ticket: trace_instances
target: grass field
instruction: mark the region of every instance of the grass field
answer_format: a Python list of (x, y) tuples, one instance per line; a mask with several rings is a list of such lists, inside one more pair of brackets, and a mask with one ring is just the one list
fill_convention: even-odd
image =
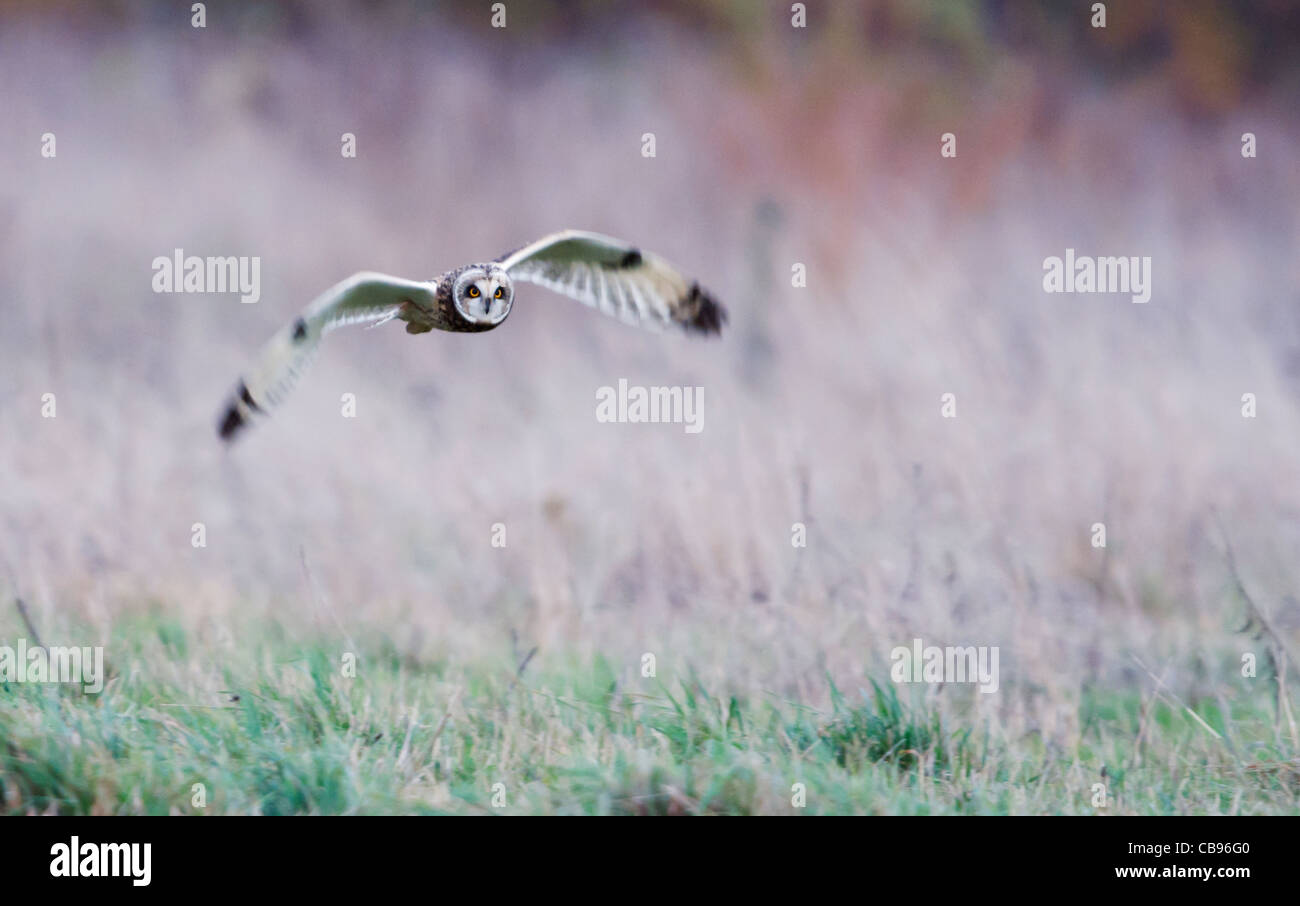
[[(0, 810), (9, 813), (1241, 813), (1300, 813), (1300, 748), (1292, 724), (1300, 642), (1300, 266), (1300, 127), (1290, 83), (1264, 84), (1236, 51), (1210, 52), (1237, 32), (1192, 3), (1160, 65), (1143, 66), (1165, 5), (1093, 31), (1054, 11), (1067, 42), (990, 44), (989, 4), (896, 3), (896, 17), (832, 3), (806, 32), (790, 29), (788, 7), (717, 3), (708, 22), (693, 15), (553, 22), (512, 3), (508, 29), (492, 30), (476, 4), (437, 14), (404, 5), (247, 5), (195, 29), (169, 5), (0, 10), (0, 74), (11, 141), (0, 143), (0, 642), (102, 647), (110, 676), (102, 693), (0, 681)], [(229, 450), (214, 435), (219, 406), (258, 347), (323, 289), (361, 269), (425, 279), (568, 226), (625, 237), (675, 262), (729, 305), (732, 321), (716, 343), (636, 331), (535, 286), (521, 292), (507, 324), (485, 335), (339, 330), (288, 404)], [(999, 649), (999, 690), (892, 681), (890, 652), (919, 638), (933, 645)], [(596, 391), (621, 381), (703, 389), (703, 429), (596, 421)], [(1045, 294), (1043, 260), (1066, 253), (1151, 258), (1152, 296)], [(151, 261), (175, 253), (259, 258), (262, 295), (154, 293)], [(958, 136), (956, 158), (939, 156), (946, 132)]]
[[(1300, 770), (1274, 734), (1271, 701), (1246, 689), (1198, 702), (1195, 718), (1172, 696), (1095, 690), (1078, 702), (1079, 738), (1065, 749), (1034, 733), (1018, 733), (957, 695), (909, 696), (887, 680), (839, 690), (828, 680), (813, 701), (794, 701), (773, 693), (728, 694), (690, 675), (651, 677), (601, 658), (576, 663), (531, 657), (520, 671), (508, 661), (412, 660), (378, 636), (349, 651), (341, 640), (299, 638), (276, 623), (257, 628), (257, 642), (217, 645), (159, 613), (125, 621), (113, 634), (106, 690), (98, 696), (58, 687), (10, 684), (0, 716), (0, 802), (8, 814), (350, 814), (354, 813), (503, 814), (1293, 814)], [(355, 677), (343, 668), (346, 653), (355, 655)]]

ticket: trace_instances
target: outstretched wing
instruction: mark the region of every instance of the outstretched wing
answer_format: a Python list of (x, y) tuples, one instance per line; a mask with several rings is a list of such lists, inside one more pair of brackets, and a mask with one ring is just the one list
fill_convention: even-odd
[(323, 337), (335, 328), (349, 324), (369, 322), (380, 323), (396, 317), (405, 318), (412, 306), (428, 311), (434, 309), (436, 286), (430, 283), (411, 281), (376, 273), (361, 272), (329, 289), (307, 307), (298, 318), (274, 335), (261, 351), (255, 364), (245, 373), (223, 409), (218, 429), (221, 439), (229, 441), (257, 414), (262, 414), (279, 405), (292, 389), (313, 358)]
[(719, 333), (727, 318), (726, 309), (696, 283), (688, 281), (663, 259), (620, 240), (590, 232), (568, 230), (550, 235), (497, 260), (513, 279), (534, 283), (572, 298), (634, 325), (657, 327), (676, 325), (690, 332)]

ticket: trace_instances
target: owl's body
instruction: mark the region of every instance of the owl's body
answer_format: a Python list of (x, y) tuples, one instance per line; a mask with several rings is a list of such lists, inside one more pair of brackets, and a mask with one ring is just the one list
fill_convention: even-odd
[(436, 287), (435, 304), (431, 311), (416, 310), (411, 312), (412, 317), (397, 316), (407, 321), (407, 332), (414, 334), (427, 332), (435, 329), (454, 332), (485, 332), (498, 326), (505, 320), (481, 322), (468, 320), (457, 308), (454, 299), (454, 287), (461, 276), (471, 272), (488, 273), (490, 268), (497, 266), (492, 263), (481, 263), (462, 266), (447, 272), (430, 282)]
[(651, 327), (676, 326), (690, 333), (720, 333), (727, 311), (696, 283), (689, 283), (665, 261), (618, 240), (592, 233), (564, 230), (487, 263), (464, 265), (426, 283), (365, 272), (359, 273), (322, 294), (303, 314), (269, 341), (254, 368), (245, 374), (223, 411), (218, 434), (229, 441), (258, 414), (262, 414), (282, 402), (312, 358), (323, 336), (337, 327), (354, 323), (382, 324), (395, 319), (405, 321), (407, 333), (421, 334), (436, 330), (456, 332), (484, 332), (501, 326), (514, 306), (514, 281), (531, 282), (574, 298), (629, 323)]

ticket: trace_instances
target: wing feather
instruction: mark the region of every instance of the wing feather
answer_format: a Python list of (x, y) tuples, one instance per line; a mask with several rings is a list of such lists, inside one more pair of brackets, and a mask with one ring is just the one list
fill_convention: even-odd
[(688, 281), (666, 260), (615, 238), (588, 232), (569, 230), (553, 234), (497, 259), (512, 279), (537, 284), (570, 297), (626, 322), (654, 328), (676, 326), (692, 333), (719, 333), (727, 320), (726, 309), (696, 283)]
[(413, 281), (371, 272), (361, 272), (343, 281), (319, 296), (295, 320), (275, 334), (263, 347), (253, 365), (241, 378), (235, 390), (223, 408), (217, 431), (223, 440), (229, 441), (258, 414), (263, 414), (282, 404), (314, 359), (323, 336), (340, 327), (360, 323), (382, 323), (395, 317), (404, 319), (410, 305), (429, 311), (435, 306), (436, 285)]

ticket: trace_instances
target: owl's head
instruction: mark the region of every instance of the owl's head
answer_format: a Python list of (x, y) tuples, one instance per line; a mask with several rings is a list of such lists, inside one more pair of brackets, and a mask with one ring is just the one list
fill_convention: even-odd
[(458, 274), (452, 287), (452, 297), (459, 314), (471, 323), (494, 326), (505, 320), (513, 303), (513, 284), (507, 272), (496, 263), (469, 266)]

